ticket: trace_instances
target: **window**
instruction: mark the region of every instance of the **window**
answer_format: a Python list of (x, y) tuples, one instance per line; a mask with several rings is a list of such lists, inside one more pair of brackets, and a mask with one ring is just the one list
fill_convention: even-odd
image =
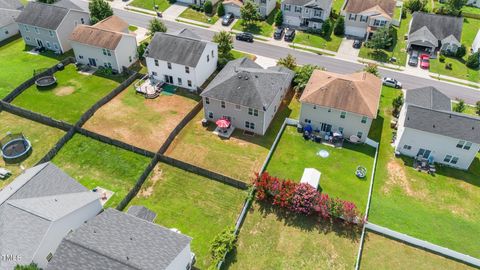
[(29, 32), (29, 30), (28, 26), (25, 25), (24, 27), (26, 32)]
[(159, 63), (157, 59), (155, 59), (154, 62), (155, 66), (159, 66)]
[(357, 131), (357, 137), (361, 139), (363, 135), (363, 133), (359, 131), (358, 133)]
[(345, 119), (346, 115), (346, 112), (341, 112), (340, 117), (340, 118)]
[(8, 36), (9, 32), (7, 29), (4, 33), (5, 33), (6, 36), (7, 34)]
[(248, 114), (251, 115), (258, 116), (258, 111), (257, 109), (249, 108), (248, 110)]
[(235, 109), (240, 110), (241, 108), (241, 106), (237, 104), (236, 106), (235, 104)]
[(177, 78), (178, 84), (178, 85), (182, 85), (182, 79), (181, 78)]
[(258, 116), (258, 110), (256, 109), (254, 109), (253, 114), (254, 116)]
[(255, 123), (247, 121), (245, 123), (245, 128), (254, 129), (255, 129)]
[(328, 110), (329, 114), (331, 111), (330, 107)]
[(298, 6), (295, 6), (295, 12), (300, 13), (302, 12), (302, 8)]
[(170, 62), (167, 62), (167, 67), (168, 69), (172, 69), (172, 66)]
[(211, 54), (212, 58), (214, 58), (214, 51), (212, 49)]
[(452, 156), (450, 155), (446, 155), (443, 161), (449, 163), (450, 163), (451, 159), (452, 159)]
[(185, 68), (185, 71), (187, 74), (190, 73), (189, 67), (187, 65)]
[(208, 54), (207, 57), (207, 62), (209, 62), (210, 58)]
[(51, 48), (51, 45), (49, 41), (46, 41), (47, 47), (47, 48)]
[(153, 77), (154, 76), (157, 76), (158, 75), (157, 72), (152, 72)]
[(405, 145), (404, 144), (403, 149), (407, 150), (411, 150), (412, 147), (409, 145)]
[(83, 59), (83, 56), (81, 55), (79, 55), (79, 59)]
[(266, 0), (261, 0), (260, 2), (263, 4), (267, 3), (266, 2)]
[(57, 51), (59, 49), (58, 44), (54, 43), (54, 47)]
[(367, 117), (365, 116), (363, 116), (361, 120), (361, 123), (366, 123), (367, 121)]
[(28, 41), (30, 41), (30, 37), (29, 38), (28, 36), (24, 38)]
[(53, 254), (51, 252), (47, 255), (46, 259), (48, 262), (51, 261), (52, 257), (53, 259)]
[(457, 164), (459, 159), (458, 157), (453, 157), (450, 163), (453, 164)]
[(50, 30), (49, 33), (51, 37), (55, 36), (53, 35), (53, 31)]
[(315, 106), (314, 104), (313, 109), (316, 109), (316, 105)]
[(349, 16), (349, 20), (355, 21), (357, 16), (356, 14), (351, 14), (350, 12)]
[(208, 117), (211, 119), (213, 119), (213, 112), (208, 112)]
[(191, 80), (187, 80), (187, 84), (190, 88), (192, 85), (192, 81)]
[(109, 50), (107, 50), (107, 55), (110, 56), (111, 56), (111, 51)]
[(210, 104), (210, 101), (208, 97), (207, 98), (206, 96), (205, 101), (206, 104)]
[(466, 142), (466, 143), (463, 148), (463, 149), (468, 150), (471, 148), (472, 144), (471, 142)]
[(223, 108), (227, 107), (225, 105), (225, 102), (223, 101), (221, 101), (221, 107)]
[(291, 5), (284, 5), (284, 10), (287, 11), (291, 11)]
[(106, 50), (107, 49), (102, 49), (103, 54), (106, 55), (107, 55)]
[(85, 24), (84, 18), (81, 18), (81, 20), (80, 18), (81, 24)]
[(463, 147), (465, 143), (465, 141), (461, 140), (457, 143), (456, 147), (459, 148), (463, 148)]
[(319, 17), (323, 16), (322, 15), (322, 11), (320, 10), (314, 10), (314, 16)]
[(384, 20), (374, 20), (374, 26), (380, 26), (380, 27), (385, 25), (386, 23), (386, 21)]
[(305, 123), (311, 123), (311, 120), (306, 118), (305, 119)]
[(36, 27), (34, 27), (36, 33), (39, 34), (39, 29)]
[(360, 17), (360, 21), (363, 22), (367, 22), (368, 18), (368, 16), (365, 16), (361, 15)]

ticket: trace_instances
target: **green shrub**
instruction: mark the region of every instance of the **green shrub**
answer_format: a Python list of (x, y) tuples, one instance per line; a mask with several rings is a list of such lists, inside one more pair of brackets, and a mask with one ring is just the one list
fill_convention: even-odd
[(337, 20), (335, 24), (334, 30), (333, 30), (335, 35), (339, 36), (344, 35), (345, 28), (345, 24), (344, 17), (342, 16), (340, 16)]
[(331, 24), (330, 20), (327, 20), (323, 23), (321, 31), (322, 35), (322, 36), (326, 37), (330, 35), (331, 29)]
[(217, 7), (217, 14), (219, 17), (223, 17), (225, 15), (225, 11), (224, 7), (222, 3), (219, 3)]
[(283, 14), (281, 10), (280, 10), (276, 13), (275, 18), (275, 25), (277, 26), (281, 26), (283, 23)]
[(472, 54), (467, 58), (466, 65), (468, 67), (474, 69), (478, 69), (480, 66), (480, 53), (478, 52)]
[(463, 58), (466, 54), (466, 49), (465, 45), (462, 44), (457, 50), (455, 56), (459, 58)]
[(224, 256), (234, 248), (237, 238), (234, 228), (227, 228), (215, 237), (211, 243), (210, 251), (212, 260), (212, 266), (216, 266), (224, 257)]
[(440, 54), (439, 59), (439, 61), (443, 63), (444, 61), (445, 63), (445, 59), (446, 59), (444, 55), (445, 54)]
[(452, 63), (446, 63), (445, 66), (446, 69), (451, 70), (452, 70)]
[(212, 14), (213, 10), (213, 6), (211, 1), (209, 0), (207, 0), (204, 4), (204, 6), (203, 7), (206, 14)]

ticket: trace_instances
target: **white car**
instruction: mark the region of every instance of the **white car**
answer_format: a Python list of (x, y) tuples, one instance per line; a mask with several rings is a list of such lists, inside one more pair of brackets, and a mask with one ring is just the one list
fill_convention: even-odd
[(395, 79), (387, 77), (384, 77), (382, 80), (383, 85), (392, 87), (400, 89), (401, 87), (402, 89), (402, 84), (398, 81)]

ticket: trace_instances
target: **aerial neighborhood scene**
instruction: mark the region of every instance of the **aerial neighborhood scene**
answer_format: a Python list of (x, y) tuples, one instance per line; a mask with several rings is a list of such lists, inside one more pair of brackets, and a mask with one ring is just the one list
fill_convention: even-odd
[(480, 269), (480, 0), (0, 0), (0, 270), (221, 269)]

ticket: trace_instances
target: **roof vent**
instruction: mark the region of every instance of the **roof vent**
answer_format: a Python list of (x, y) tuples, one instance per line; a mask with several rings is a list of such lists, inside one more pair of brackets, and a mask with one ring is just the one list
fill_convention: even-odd
[(433, 128), (435, 128), (435, 125), (433, 125)]
[(93, 233), (96, 233), (96, 230), (93, 230)]
[(238, 77), (240, 80), (242, 78), (241, 74), (239, 74)]
[(126, 256), (126, 259), (129, 260), (129, 258), (130, 257)]
[(247, 76), (245, 76), (244, 79), (247, 80), (250, 78)]
[(54, 201), (57, 202), (58, 201), (55, 197)]
[(474, 130), (474, 127), (472, 125), (472, 130)]

